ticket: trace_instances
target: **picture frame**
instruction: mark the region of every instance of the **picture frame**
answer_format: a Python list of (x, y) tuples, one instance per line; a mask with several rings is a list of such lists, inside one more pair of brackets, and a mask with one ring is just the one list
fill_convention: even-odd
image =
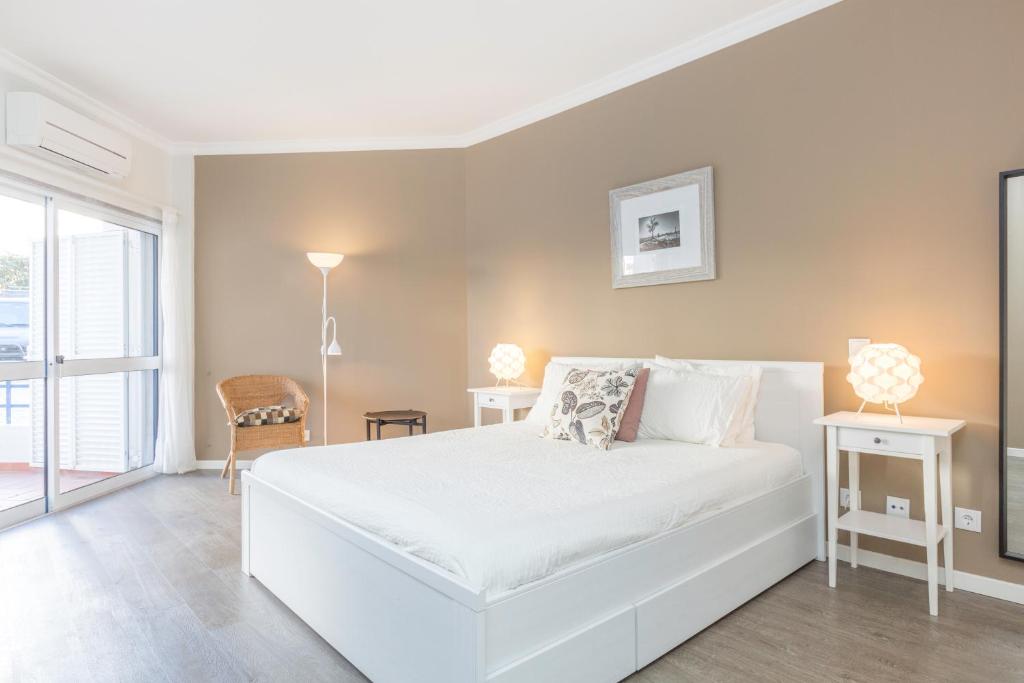
[(716, 279), (713, 174), (711, 165), (701, 168), (609, 191), (613, 288), (622, 288)]

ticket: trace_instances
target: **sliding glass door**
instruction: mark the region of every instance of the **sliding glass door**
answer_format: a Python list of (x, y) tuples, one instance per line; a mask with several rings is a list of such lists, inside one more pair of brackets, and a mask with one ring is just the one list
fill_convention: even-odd
[(158, 323), (158, 269), (159, 225), (144, 218), (60, 196), (0, 185), (0, 259), (10, 263), (10, 284), (1, 283), (0, 311), (9, 304), (13, 321), (24, 320), (9, 345), (0, 345), (0, 355), (9, 347), (12, 360), (0, 365), (0, 378), (10, 387), (8, 399), (0, 383), (0, 416), (11, 413), (9, 430), (0, 436), (0, 496), (6, 479), (12, 492), (6, 503), (0, 498), (0, 526), (47, 510), (58, 509), (144, 477), (154, 460), (159, 372)]
[(45, 432), (36, 420), (46, 412), (45, 379), (46, 279), (43, 255), (46, 233), (46, 201), (43, 196), (0, 186), (0, 528), (46, 511), (46, 483), (45, 452), (40, 444)]

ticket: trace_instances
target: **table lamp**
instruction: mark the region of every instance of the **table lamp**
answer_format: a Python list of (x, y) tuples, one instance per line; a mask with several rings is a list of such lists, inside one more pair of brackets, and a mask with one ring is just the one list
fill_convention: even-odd
[(901, 423), (902, 419), (898, 405), (913, 398), (924, 380), (921, 370), (920, 358), (912, 354), (903, 346), (893, 343), (867, 344), (849, 358), (850, 370), (847, 379), (853, 387), (855, 392), (863, 401), (857, 413), (862, 412), (866, 403), (881, 404), (885, 409), (894, 410)]
[(522, 375), (525, 369), (525, 355), (522, 349), (514, 344), (499, 343), (492, 350), (489, 357), (490, 371), (497, 378), (499, 386), (503, 380), (507, 386)]

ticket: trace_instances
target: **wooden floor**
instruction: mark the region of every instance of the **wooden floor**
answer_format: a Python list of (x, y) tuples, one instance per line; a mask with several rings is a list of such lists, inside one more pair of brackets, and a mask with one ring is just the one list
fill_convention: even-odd
[[(0, 533), (0, 681), (361, 681), (366, 679), (257, 582), (238, 572), (240, 497), (229, 497), (215, 472), (155, 478), (89, 503)], [(633, 683), (676, 681), (1024, 681), (1024, 607), (960, 591), (940, 594), (941, 617), (929, 617), (924, 583), (864, 568), (853, 571), (841, 563), (838, 590), (827, 589), (824, 564), (814, 562), (627, 680)]]

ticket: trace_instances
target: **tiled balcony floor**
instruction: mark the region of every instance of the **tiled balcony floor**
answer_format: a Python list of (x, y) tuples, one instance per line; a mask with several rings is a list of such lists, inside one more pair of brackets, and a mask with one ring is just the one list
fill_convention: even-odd
[[(45, 489), (43, 468), (26, 466), (25, 464), (0, 464), (0, 511), (5, 510), (42, 497)], [(108, 472), (96, 472), (69, 470), (62, 469), (60, 473), (61, 491), (67, 492), (107, 478), (116, 473)]]

